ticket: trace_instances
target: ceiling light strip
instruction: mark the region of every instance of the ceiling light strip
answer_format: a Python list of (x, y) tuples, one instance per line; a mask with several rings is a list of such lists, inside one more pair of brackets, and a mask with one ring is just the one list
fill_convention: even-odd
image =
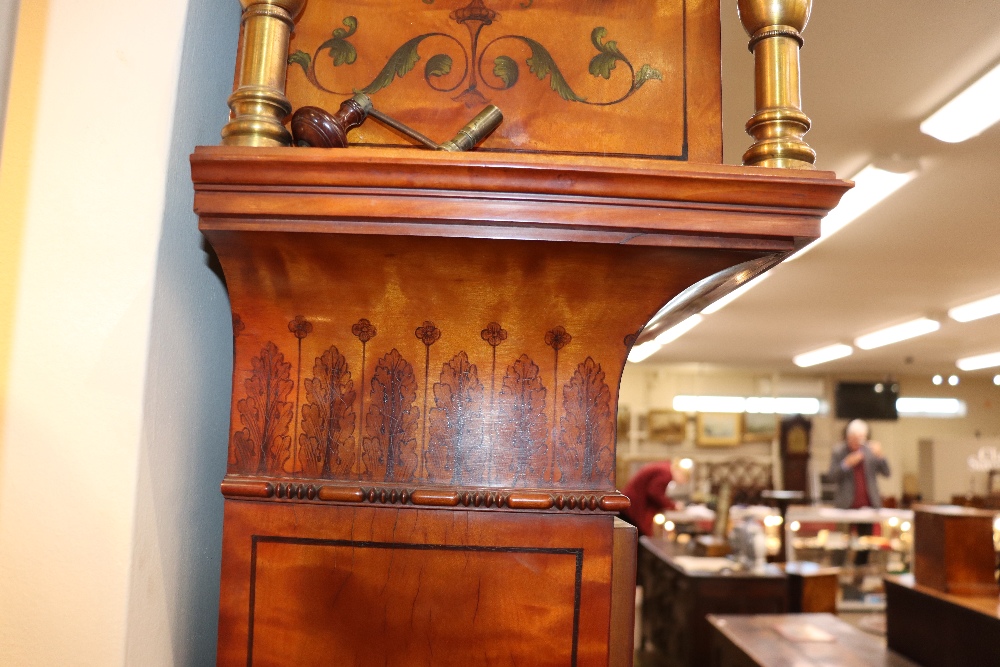
[(893, 326), (856, 338), (854, 342), (857, 347), (864, 350), (869, 350), (906, 340), (937, 331), (941, 326), (939, 322), (928, 318), (920, 318), (905, 323)]
[(1000, 294), (989, 297), (951, 308), (948, 312), (950, 318), (959, 322), (967, 322), (976, 320), (995, 315), (1000, 314)]
[(966, 416), (967, 412), (966, 402), (953, 398), (935, 398), (901, 397), (896, 400), (896, 409), (899, 416), (958, 418)]
[(979, 135), (985, 130), (1000, 120), (1000, 105), (996, 104), (1000, 96), (1000, 64), (965, 89), (920, 124), (920, 130), (924, 133), (947, 143), (958, 143)]
[(657, 344), (662, 346), (671, 343), (688, 332), (705, 319), (699, 314), (695, 314), (677, 324), (660, 334), (654, 339)]
[(800, 367), (809, 367), (849, 356), (854, 353), (851, 346), (843, 344), (835, 344), (805, 353), (797, 355), (793, 358), (793, 363)]
[(679, 395), (674, 397), (672, 404), (673, 409), (680, 412), (725, 413), (776, 414), (818, 414), (821, 409), (821, 401), (816, 398), (790, 397), (752, 397)]
[(958, 368), (964, 371), (970, 371), (1000, 366), (1000, 352), (995, 352), (986, 354), (963, 358), (958, 360), (956, 364)]
[(837, 207), (821, 220), (821, 229), (820, 238), (785, 260), (787, 262), (801, 256), (835, 233), (855, 220), (887, 198), (912, 180), (918, 174), (917, 170), (902, 172), (895, 172), (879, 168), (870, 164), (853, 176), (854, 187), (845, 193)]

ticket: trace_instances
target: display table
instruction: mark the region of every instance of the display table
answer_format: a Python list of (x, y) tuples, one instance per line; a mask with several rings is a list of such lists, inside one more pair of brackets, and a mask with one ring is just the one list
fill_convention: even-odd
[[(884, 642), (859, 630), (830, 614), (782, 614), (749, 616), (710, 615), (707, 620), (713, 630), (710, 662), (701, 663), (713, 667), (825, 667), (832, 664), (841, 667), (917, 667), (917, 664), (886, 648)], [(987, 663), (950, 663), (967, 665)]]
[(887, 598), (887, 640), (890, 648), (915, 660), (925, 667), (942, 667), (954, 665), (1000, 665), (1000, 601), (996, 596), (976, 597), (951, 595), (915, 583), (912, 575), (885, 578)]
[[(789, 562), (808, 561), (841, 568), (842, 597), (838, 604), (839, 611), (871, 611), (884, 609), (884, 597), (880, 580), (885, 574), (907, 572), (912, 559), (914, 514), (913, 510), (890, 508), (841, 509), (830, 507), (803, 506), (793, 505), (788, 508), (784, 525), (786, 557)], [(853, 537), (853, 526), (879, 524), (882, 528), (880, 536)]]
[(788, 610), (787, 580), (781, 569), (770, 565), (763, 573), (699, 570), (692, 566), (699, 560), (680, 556), (672, 543), (642, 537), (640, 541), (640, 564), (644, 585), (643, 610), (643, 635), (646, 652), (644, 665), (661, 665), (669, 667), (702, 667), (708, 663), (711, 632), (706, 616), (711, 613), (759, 614), (764, 613), (782, 613)]

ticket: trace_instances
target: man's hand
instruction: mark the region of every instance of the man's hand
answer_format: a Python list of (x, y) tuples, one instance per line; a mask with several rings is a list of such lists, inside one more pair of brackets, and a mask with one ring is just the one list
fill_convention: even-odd
[(884, 458), (882, 447), (880, 443), (875, 441), (870, 441), (868, 444), (869, 449), (874, 456), (878, 458)]
[(864, 453), (861, 449), (850, 452), (843, 460), (843, 466), (846, 468), (853, 468), (864, 459)]

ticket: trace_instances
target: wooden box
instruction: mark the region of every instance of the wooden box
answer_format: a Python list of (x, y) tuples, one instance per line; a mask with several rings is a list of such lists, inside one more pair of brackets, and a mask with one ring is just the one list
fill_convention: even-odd
[(794, 562), (785, 564), (785, 573), (788, 578), (789, 600), (789, 611), (795, 613), (836, 613), (837, 597), (839, 590), (839, 568), (831, 567), (823, 567), (815, 563), (807, 562)]
[(993, 512), (955, 506), (917, 507), (915, 515), (915, 538), (914, 571), (916, 583), (947, 593), (959, 595), (998, 595), (998, 585), (995, 577), (996, 559), (993, 543)]

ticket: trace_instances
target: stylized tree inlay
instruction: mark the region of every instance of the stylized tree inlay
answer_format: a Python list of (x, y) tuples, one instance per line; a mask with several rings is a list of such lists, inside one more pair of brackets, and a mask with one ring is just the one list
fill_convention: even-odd
[(480, 475), (469, 475), (481, 471), (485, 461), (483, 443), (483, 419), (482, 408), (484, 389), (478, 377), (477, 367), (469, 361), (467, 354), (463, 351), (442, 366), (440, 381), (434, 385), (434, 406), (428, 415), (430, 423), (430, 445), (424, 454), (428, 481), (460, 483), (467, 482), (480, 482)]
[(430, 348), (441, 336), (441, 332), (432, 321), (425, 321), (422, 326), (415, 329), (415, 335), (425, 346), (425, 374), (423, 398), (423, 413), (426, 417), (422, 422), (421, 449), (419, 454), (417, 476), (423, 478), (427, 475), (424, 467), (427, 448), (427, 409), (429, 382)]
[[(513, 88), (520, 80), (520, 67), (517, 60), (509, 54), (499, 53), (492, 60), (491, 80), (484, 75), (485, 58), (492, 48), (506, 42), (519, 42), (530, 50), (530, 54), (523, 62), (539, 80), (549, 79), (551, 89), (566, 101), (601, 106), (617, 104), (631, 97), (649, 80), (662, 80), (662, 73), (646, 63), (637, 70), (614, 40), (606, 40), (607, 30), (603, 27), (594, 27), (589, 38), (597, 53), (590, 61), (588, 71), (591, 76), (610, 80), (619, 62), (629, 71), (631, 85), (621, 96), (610, 100), (592, 102), (574, 92), (548, 49), (530, 36), (508, 34), (496, 37), (480, 50), (480, 37), (483, 29), (501, 20), (501, 16), (482, 0), (471, 0), (467, 5), (454, 10), (450, 15), (451, 20), (466, 27), (470, 35), (469, 48), (454, 36), (440, 32), (425, 33), (412, 38), (396, 49), (377, 76), (367, 85), (356, 90), (368, 94), (373, 94), (408, 74), (421, 59), (418, 49), (423, 41), (433, 38), (440, 38), (458, 47), (464, 62), (462, 74), (454, 85), (446, 88), (438, 82), (452, 72), (453, 58), (445, 53), (436, 53), (428, 59), (424, 68), (424, 79), (431, 88), (440, 92), (452, 92), (465, 83), (465, 88), (454, 98), (471, 107), (489, 101), (479, 89), (480, 82), (491, 90), (499, 92)], [(328, 93), (350, 96), (351, 91), (331, 89), (317, 79), (316, 60), (325, 53), (336, 67), (353, 65), (357, 59), (357, 50), (349, 40), (357, 33), (359, 25), (356, 17), (347, 15), (326, 41), (322, 42), (311, 55), (300, 49), (289, 56), (289, 63), (299, 65), (312, 85)], [(523, 9), (531, 8), (533, 0), (521, 3)]]
[(548, 434), (545, 400), (546, 390), (541, 381), (539, 367), (526, 355), (522, 355), (507, 368), (500, 394), (500, 421), (498, 429), (508, 453), (502, 461), (508, 466), (507, 473), (512, 477), (511, 484), (517, 486), (526, 484), (528, 480), (543, 480), (549, 467), (547, 438)]
[(486, 436), (488, 440), (486, 468), (488, 480), (492, 480), (494, 466), (493, 455), (496, 438), (497, 423), (495, 409), (495, 389), (497, 354), (497, 347), (507, 340), (509, 334), (498, 322), (490, 322), (481, 332), (481, 338), (491, 346), (492, 358), (490, 380), (490, 397), (489, 408), (487, 413), (490, 417), (488, 423)]
[[(366, 346), (369, 341), (376, 337), (377, 333), (376, 327), (367, 319), (362, 318), (352, 326), (351, 331), (354, 336), (358, 338), (362, 345), (362, 354), (360, 388), (360, 404), (359, 413), (364, 419), (365, 411), (364, 404), (366, 388), (365, 382), (366, 364)], [(360, 447), (363, 438), (359, 435), (357, 443)], [(357, 459), (362, 459), (360, 450), (357, 454)]]
[(611, 485), (614, 465), (613, 440), (615, 423), (611, 408), (611, 393), (602, 368), (590, 356), (578, 367), (570, 381), (563, 390), (563, 416), (561, 422), (561, 446), (557, 450), (559, 477), (556, 481), (563, 485), (591, 485), (595, 483)]
[(313, 324), (300, 314), (288, 323), (288, 328), (297, 340), (298, 351), (296, 369), (297, 373), (293, 439), (292, 444), (292, 468), (289, 472), (296, 475), (299, 471), (298, 450), (298, 413), (301, 395), (302, 340), (313, 330)]
[(314, 361), (313, 378), (305, 380), (305, 387), (308, 403), (302, 407), (302, 434), (298, 437), (303, 475), (311, 477), (338, 478), (345, 479), (350, 475), (356, 456), (354, 437), (356, 417), (354, 410), (356, 394), (346, 359), (335, 346), (331, 347)]
[(411, 481), (416, 473), (418, 460), (417, 427), (420, 411), (416, 404), (416, 381), (411, 364), (404, 359), (397, 350), (393, 349), (379, 360), (371, 380), (371, 401), (365, 420), (365, 436), (362, 443), (362, 459), (367, 479), (404, 482)]
[(288, 429), (293, 417), (293, 405), (286, 400), (293, 388), (290, 372), (291, 364), (284, 361), (284, 357), (273, 342), (268, 342), (258, 356), (251, 358), (252, 374), (244, 382), (246, 397), (237, 403), (240, 421), (244, 428), (233, 435), (234, 471), (250, 474), (276, 473), (281, 471), (290, 454), (291, 439), (288, 435)]
[(554, 456), (557, 440), (556, 431), (558, 423), (558, 379), (559, 351), (572, 341), (572, 337), (563, 326), (557, 326), (545, 334), (545, 343), (554, 349), (554, 378), (552, 386), (556, 388), (553, 403), (552, 434), (552, 446), (549, 450), (548, 481), (553, 481), (555, 477), (555, 463)]

